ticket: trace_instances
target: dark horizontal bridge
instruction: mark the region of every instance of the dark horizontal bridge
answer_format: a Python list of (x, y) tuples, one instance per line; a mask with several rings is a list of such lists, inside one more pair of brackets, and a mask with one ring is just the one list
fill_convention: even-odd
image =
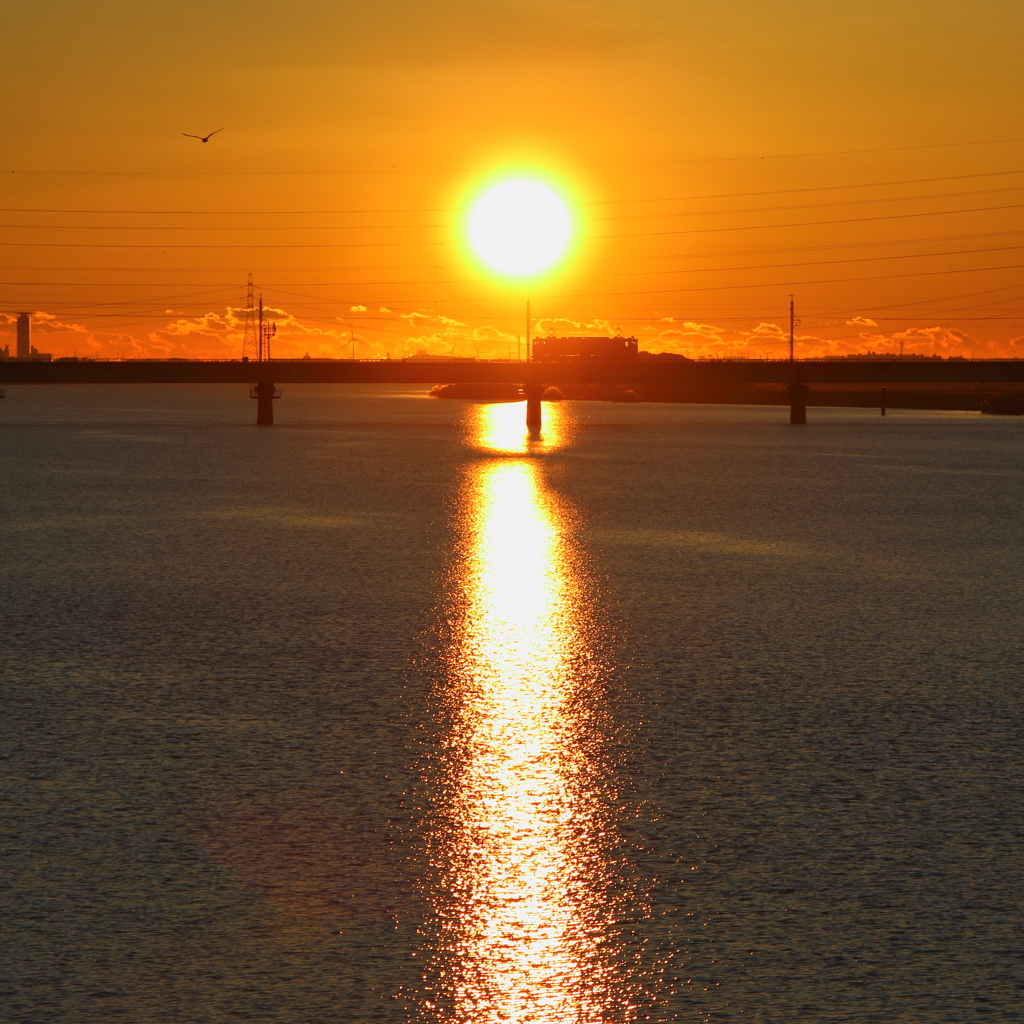
[(237, 360), (40, 361), (0, 360), (0, 384), (32, 384), (253, 383), (268, 380), (276, 384), (313, 383), (364, 384), (528, 383), (561, 384), (760, 384), (800, 382), (810, 384), (999, 383), (1024, 382), (1024, 360), (954, 360), (798, 361), (749, 360), (677, 361), (644, 360), (616, 363), (525, 363), (520, 361), (282, 360), (243, 363)]

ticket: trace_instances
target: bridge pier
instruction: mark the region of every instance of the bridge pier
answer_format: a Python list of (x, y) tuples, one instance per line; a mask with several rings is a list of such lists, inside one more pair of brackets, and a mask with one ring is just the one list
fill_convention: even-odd
[(545, 385), (532, 383), (523, 385), (523, 389), (526, 399), (526, 426), (529, 431), (540, 431), (542, 427), (542, 413), (541, 402), (545, 389)]
[(790, 425), (806, 424), (806, 403), (810, 388), (804, 383), (790, 383), (787, 389), (790, 399)]
[(281, 390), (269, 381), (263, 381), (250, 387), (250, 398), (257, 400), (257, 410), (256, 425), (274, 425), (273, 400), (281, 398)]

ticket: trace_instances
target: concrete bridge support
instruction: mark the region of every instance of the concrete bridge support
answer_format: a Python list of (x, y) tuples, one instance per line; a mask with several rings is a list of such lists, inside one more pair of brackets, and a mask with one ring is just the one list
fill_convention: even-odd
[(264, 381), (250, 387), (250, 398), (257, 400), (257, 412), (256, 425), (274, 425), (273, 400), (281, 398), (281, 391), (272, 382)]
[(522, 387), (526, 398), (526, 425), (529, 431), (539, 431), (542, 427), (542, 412), (541, 401), (546, 387), (541, 384), (527, 384)]
[(790, 399), (790, 425), (806, 424), (806, 403), (810, 388), (804, 383), (791, 383), (787, 389)]

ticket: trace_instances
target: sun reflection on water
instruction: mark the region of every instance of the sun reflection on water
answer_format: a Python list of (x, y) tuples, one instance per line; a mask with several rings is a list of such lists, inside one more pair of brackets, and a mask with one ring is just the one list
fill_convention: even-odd
[(531, 433), (525, 425), (525, 402), (511, 402), (471, 405), (465, 426), (467, 432), (466, 441), (470, 446), (486, 453), (534, 455), (550, 453), (564, 447), (569, 438), (570, 424), (565, 405), (559, 402), (543, 402), (544, 427), (541, 432)]
[[(613, 968), (615, 903), (607, 843), (608, 784), (600, 765), (596, 697), (599, 674), (591, 647), (592, 623), (585, 602), (587, 583), (564, 539), (567, 513), (546, 488), (542, 459), (485, 459), (470, 466), (463, 498), (465, 558), (454, 584), (457, 613), (448, 660), (446, 700), (452, 725), (448, 746), (444, 825), (433, 850), (442, 881), (431, 897), (437, 917), (435, 942), (436, 992), (426, 1007), (431, 1018), (463, 1024), (559, 1024), (630, 1020), (630, 1001)], [(512, 442), (504, 410), (516, 410), (521, 424), (523, 406), (486, 406), (476, 424), (485, 451)]]

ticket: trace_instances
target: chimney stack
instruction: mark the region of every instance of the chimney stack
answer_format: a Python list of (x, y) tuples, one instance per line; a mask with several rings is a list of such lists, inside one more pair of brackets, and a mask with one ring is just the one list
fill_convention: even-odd
[(31, 332), (31, 326), (30, 313), (26, 312), (20, 312), (18, 316), (16, 333), (17, 343), (16, 350), (18, 359), (28, 359), (31, 354), (30, 338)]

